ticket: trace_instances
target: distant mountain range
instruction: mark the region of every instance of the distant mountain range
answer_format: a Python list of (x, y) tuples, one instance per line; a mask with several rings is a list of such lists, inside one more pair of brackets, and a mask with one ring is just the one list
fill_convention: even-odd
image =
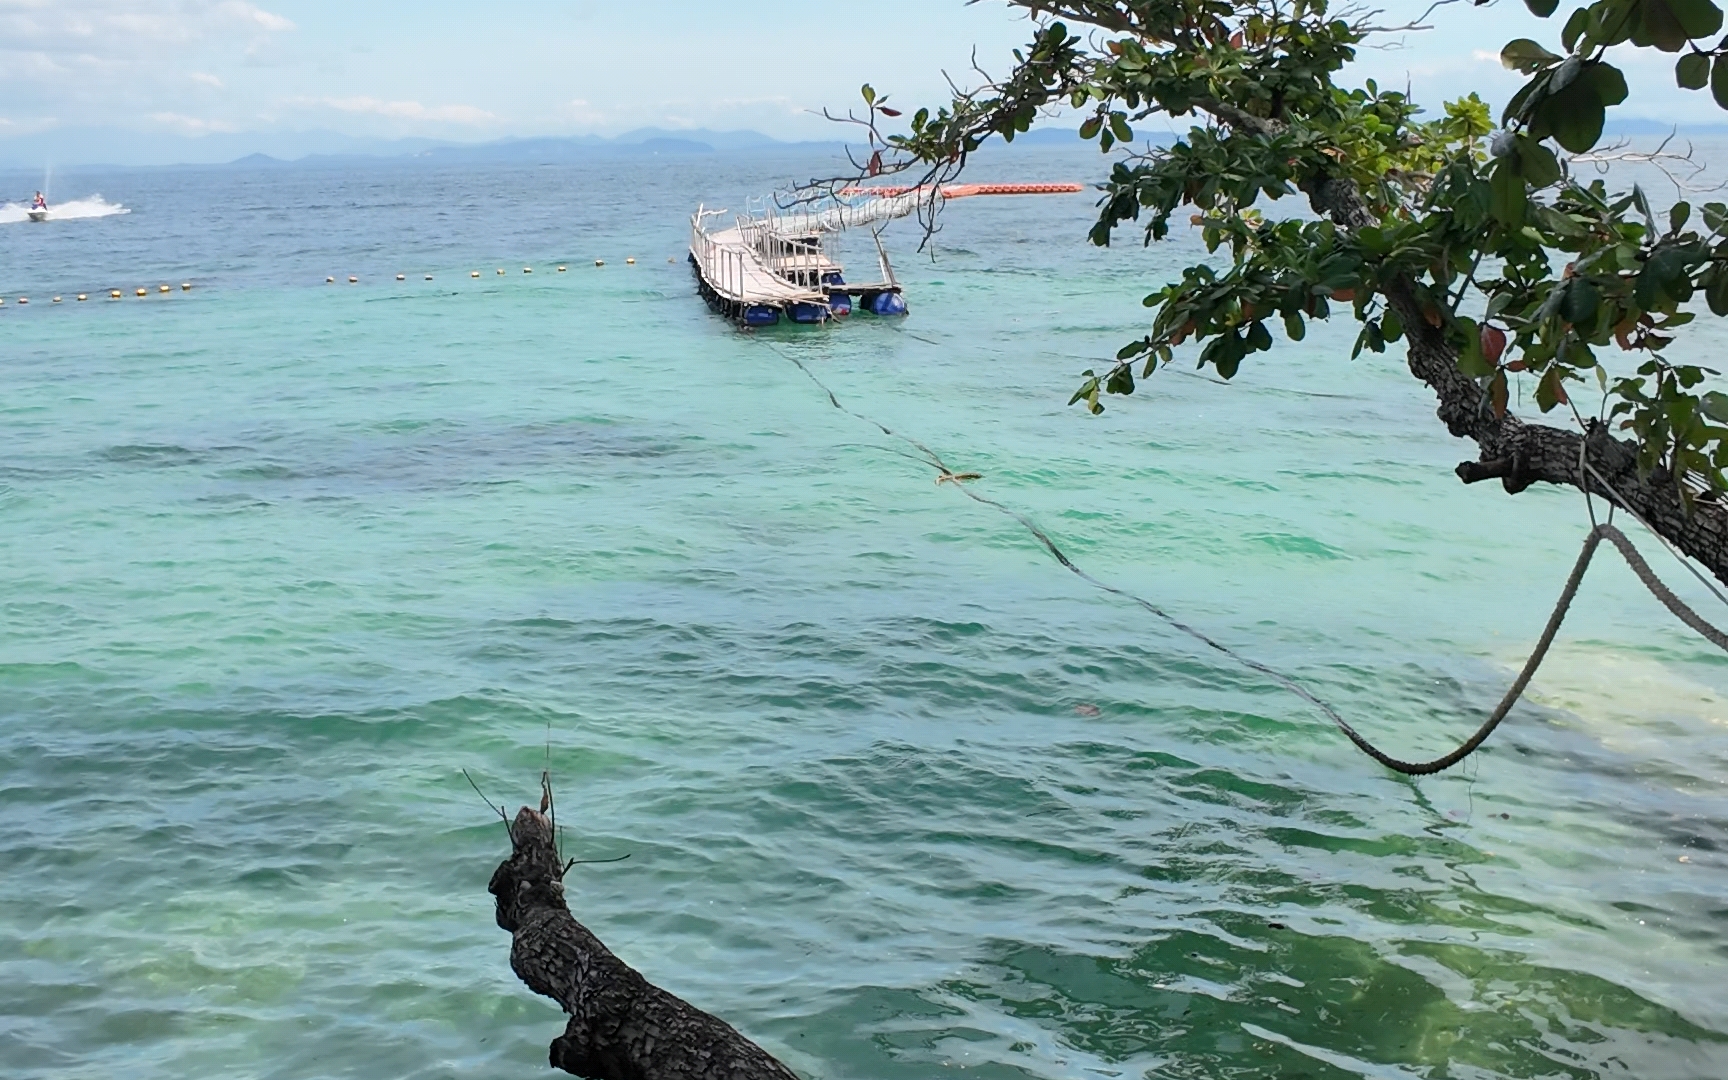
[[(509, 138), (483, 143), (463, 143), (425, 139), (365, 139), (324, 131), (279, 133), (215, 133), (199, 136), (177, 136), (104, 129), (64, 129), (0, 139), (0, 171), (37, 172), (51, 164), (57, 169), (107, 166), (222, 165), (261, 167), (359, 157), (464, 162), (512, 162), (526, 164), (556, 164), (611, 156), (686, 155), (843, 145), (842, 139), (796, 142), (777, 139), (755, 131), (645, 128), (613, 136), (584, 136)], [(1060, 145), (1078, 141), (1073, 128), (1059, 127), (1032, 131), (1015, 139), (1015, 145)]]
[[(645, 127), (614, 136), (527, 137), (472, 143), (425, 139), (368, 139), (327, 131), (242, 133), (215, 133), (199, 136), (150, 134), (112, 129), (64, 129), (0, 138), (0, 172), (38, 176), (50, 164), (56, 171), (100, 166), (221, 165), (272, 167), (291, 162), (314, 163), (346, 158), (373, 158), (434, 161), (557, 164), (617, 156), (675, 156), (841, 146), (842, 139), (794, 142), (747, 130), (674, 129)], [(1057, 121), (1016, 137), (1014, 147), (1060, 147), (1080, 144), (1075, 124)], [(1660, 137), (1675, 129), (1673, 123), (1636, 117), (1609, 120), (1605, 132), (1611, 137)], [(1728, 124), (1680, 124), (1680, 137), (1717, 138), (1728, 136)], [(1140, 135), (1167, 144), (1172, 133), (1147, 127)], [(1172, 126), (1185, 131), (1185, 122), (1177, 119)]]

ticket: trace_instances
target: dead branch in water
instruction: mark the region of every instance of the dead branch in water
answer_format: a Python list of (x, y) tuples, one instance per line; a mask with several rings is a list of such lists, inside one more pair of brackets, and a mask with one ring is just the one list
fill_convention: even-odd
[(656, 986), (613, 954), (594, 934), (573, 918), (565, 900), (562, 863), (551, 819), (529, 807), (523, 807), (510, 825), (513, 854), (498, 866), (487, 888), (495, 898), (497, 925), (512, 933), (511, 967), (529, 988), (558, 1002), (570, 1016), (565, 1032), (550, 1044), (550, 1065), (589, 1080), (798, 1080), (789, 1068), (720, 1019)]

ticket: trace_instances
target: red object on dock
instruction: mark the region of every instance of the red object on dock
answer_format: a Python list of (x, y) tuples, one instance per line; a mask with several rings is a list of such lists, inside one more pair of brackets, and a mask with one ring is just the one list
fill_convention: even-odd
[[(984, 183), (943, 185), (939, 191), (944, 198), (958, 198), (989, 195), (1029, 195), (1079, 193), (1085, 190), (1084, 184), (1069, 182), (1049, 183)], [(870, 196), (893, 197), (925, 189), (913, 186), (852, 186), (840, 190), (839, 194), (847, 196)]]

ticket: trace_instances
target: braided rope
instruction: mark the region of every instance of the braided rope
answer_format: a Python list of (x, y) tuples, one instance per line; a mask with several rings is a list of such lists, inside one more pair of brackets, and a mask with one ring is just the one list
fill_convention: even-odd
[[(1728, 651), (1728, 636), (1679, 599), (1660, 579), (1622, 531), (1608, 522), (1597, 523), (1588, 533), (1570, 575), (1533, 651), (1495, 709), (1470, 737), (1451, 752), (1425, 762), (1409, 762), (1387, 754), (1362, 735), (1331, 706), (1293, 678), (1222, 643), (1182, 621), (1146, 599), (1098, 579), (1071, 560), (1052, 538), (1023, 513), (958, 483), (953, 484), (969, 499), (1008, 515), (1029, 532), (1059, 564), (1094, 587), (1138, 605), (1173, 628), (1225, 656), (1241, 666), (1263, 674), (1319, 710), (1363, 753), (1390, 770), (1409, 776), (1431, 775), (1449, 769), (1469, 757), (1490, 737), (1520, 699), (1543, 662), (1566, 617), (1601, 541), (1606, 538), (1620, 553), (1641, 583), (1679, 620), (1719, 648)], [(926, 444), (842, 405), (836, 394), (795, 356), (767, 342), (761, 343), (791, 362), (822, 390), (834, 408), (916, 448), (939, 474), (938, 483), (973, 475), (956, 473)]]

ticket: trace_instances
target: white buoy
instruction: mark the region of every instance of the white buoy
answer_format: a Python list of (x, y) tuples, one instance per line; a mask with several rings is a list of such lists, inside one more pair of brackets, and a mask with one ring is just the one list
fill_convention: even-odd
[(406, 279), (404, 274), (397, 274), (395, 278), (399, 282), (407, 280)]
[(627, 265), (635, 265), (636, 261), (635, 257), (627, 257), (626, 261)]
[(136, 296), (141, 298), (147, 296), (147, 290), (140, 287), (135, 290)]
[(477, 279), (481, 276), (479, 271), (471, 271), (470, 278)]
[(183, 282), (180, 287), (183, 292), (191, 290), (192, 286), (191, 282)]
[(523, 267), (523, 274), (531, 274), (533, 271), (531, 267)]
[(434, 280), (434, 276), (428, 273), (425, 277), (425, 281), (430, 281)]
[(555, 268), (558, 273), (563, 273), (567, 271), (567, 267), (563, 265), (560, 265)]
[(51, 303), (58, 304), (62, 302), (62, 297), (58, 296), (51, 297)]
[(350, 275), (348, 278), (348, 283), (352, 284), (359, 282), (357, 276)]
[(332, 276), (327, 276), (326, 283), (334, 283), (336, 279)]
[(159, 287), (159, 292), (164, 294), (169, 293), (172, 291), (168, 284), (161, 284)]
[(17, 301), (18, 305), (26, 305), (30, 302), (27, 297), (19, 297)]
[(79, 294), (76, 296), (76, 300), (82, 302), (87, 300), (88, 298), (87, 294)]
[(502, 268), (497, 268), (496, 273), (497, 275), (501, 276), (505, 274), (505, 270)]
[(594, 262), (596, 267), (604, 267), (604, 260), (600, 259), (596, 259)]

